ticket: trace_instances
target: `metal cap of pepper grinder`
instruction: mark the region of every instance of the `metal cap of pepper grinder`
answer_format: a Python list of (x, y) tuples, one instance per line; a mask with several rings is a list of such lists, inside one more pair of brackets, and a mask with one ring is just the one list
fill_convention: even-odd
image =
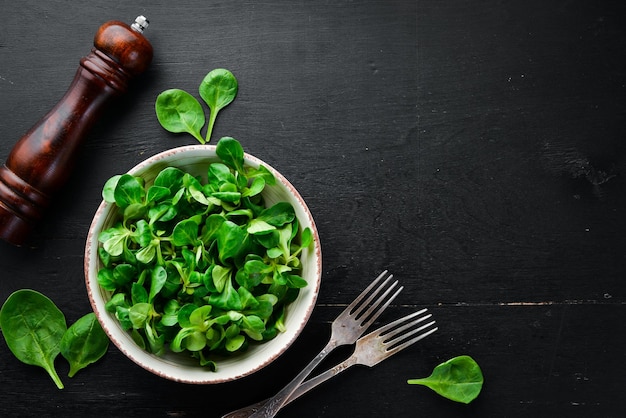
[(144, 33), (142, 32), (149, 26), (149, 22), (147, 18), (145, 16), (141, 15), (136, 18), (134, 23), (130, 27), (140, 33)]

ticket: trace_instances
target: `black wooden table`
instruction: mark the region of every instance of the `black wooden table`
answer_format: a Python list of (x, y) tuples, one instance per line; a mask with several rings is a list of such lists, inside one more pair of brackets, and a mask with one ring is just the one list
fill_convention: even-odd
[[(156, 50), (153, 65), (87, 137), (77, 168), (26, 248), (0, 244), (0, 300), (20, 288), (33, 288), (52, 298), (71, 323), (90, 310), (83, 277), (83, 245), (105, 181), (159, 151), (194, 143), (193, 138), (166, 133), (157, 123), (153, 105), (158, 92), (174, 87), (193, 92), (210, 69), (229, 68), (241, 83), (238, 98), (220, 114), (213, 136), (237, 137), (246, 150), (276, 167), (299, 189), (317, 220), (323, 251), (323, 285), (312, 319), (291, 349), (272, 365), (240, 381), (214, 386), (193, 386), (166, 381), (138, 367), (112, 346), (102, 360), (69, 379), (65, 362), (56, 362), (66, 388), (58, 391), (43, 370), (22, 364), (0, 343), (0, 414), (4, 417), (43, 416), (215, 416), (274, 394), (321, 349), (329, 335), (329, 323), (383, 268), (391, 270), (406, 288), (380, 321), (386, 321), (424, 306), (432, 311), (441, 329), (435, 335), (374, 368), (353, 368), (287, 407), (281, 415), (297, 417), (466, 416), (478, 417), (557, 416), (617, 417), (626, 415), (623, 386), (626, 381), (626, 261), (626, 63), (626, 7), (622, 1), (458, 1), (414, 0), (211, 2), (190, 0), (139, 2), (3, 1), (0, 10), (0, 157), (4, 160), (16, 142), (66, 91), (81, 57), (89, 52), (95, 30), (108, 19), (131, 21), (141, 13), (152, 21), (146, 33)], [(486, 382), (481, 396), (470, 405), (455, 404), (405, 380), (426, 375), (439, 363), (460, 354), (470, 354), (482, 367)], [(340, 350), (326, 365), (346, 357), (350, 350)]]

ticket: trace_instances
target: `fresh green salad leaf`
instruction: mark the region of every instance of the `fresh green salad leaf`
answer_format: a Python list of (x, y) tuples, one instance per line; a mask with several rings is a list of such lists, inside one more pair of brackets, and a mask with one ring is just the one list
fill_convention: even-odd
[(58, 388), (62, 390), (64, 386), (55, 369), (54, 363), (57, 356), (60, 352), (60, 346), (62, 338), (67, 329), (65, 317), (51, 300), (39, 292), (28, 289), (22, 289), (11, 294), (4, 303), (0, 311), (0, 327), (9, 348), (16, 358), (27, 364), (41, 367), (46, 370)]
[(106, 352), (109, 345), (109, 341), (108, 337), (102, 328), (94, 313), (89, 313), (78, 320), (67, 329), (62, 338), (60, 344), (60, 352), (70, 365), (69, 377), (73, 377), (78, 371), (99, 360)]
[(201, 143), (206, 143), (200, 132), (205, 123), (205, 116), (201, 105), (196, 98), (183, 90), (177, 89), (170, 89), (163, 92), (157, 96), (155, 107), (157, 118), (163, 128), (174, 133), (188, 133), (192, 135)]
[(202, 106), (198, 100), (186, 91), (179, 89), (167, 89), (157, 96), (155, 107), (157, 118), (162, 127), (168, 131), (175, 133), (189, 133), (202, 144), (209, 143), (218, 112), (232, 102), (238, 93), (238, 82), (232, 73), (225, 69), (215, 69), (208, 73), (199, 86), (199, 94), (209, 107), (209, 120), (206, 135), (202, 136), (201, 131), (205, 124), (205, 113)]
[(469, 356), (464, 355), (453, 358), (437, 366), (429, 377), (418, 379), (412, 379), (408, 380), (408, 384), (413, 384), (427, 386), (437, 393), (444, 397), (454, 401), (468, 404), (476, 398), (481, 391), (483, 384), (483, 374), (478, 364)]
[(202, 98), (210, 108), (210, 114), (208, 127), (206, 137), (206, 142), (209, 142), (213, 128), (218, 112), (233, 101), (237, 94), (238, 90), (238, 82), (232, 73), (225, 69), (215, 69), (208, 73), (203, 80), (199, 88), (199, 93)]
[(275, 177), (264, 167), (255, 168), (244, 165), (244, 150), (236, 139), (225, 137), (217, 143), (216, 152), (221, 161), (207, 164), (205, 176), (196, 177), (177, 168), (168, 167), (158, 173), (152, 185), (144, 185), (142, 179), (127, 175), (115, 176), (105, 184), (104, 195), (112, 199), (118, 210), (117, 221), (99, 234), (101, 267), (97, 277), (100, 286), (114, 294), (105, 307), (131, 334), (140, 347), (158, 355), (163, 354), (167, 348), (174, 352), (185, 352), (198, 360), (199, 364), (215, 370), (217, 357), (246, 350), (249, 344), (268, 340), (285, 330), (285, 308), (308, 283), (302, 278), (301, 252), (313, 244), (313, 235), (309, 228), (301, 228), (291, 203), (281, 202), (267, 206), (262, 193), (266, 186), (275, 184)]
[[(228, 137), (221, 138), (216, 147), (216, 154), (218, 155), (225, 165), (234, 170), (240, 174), (244, 174), (244, 152), (241, 146), (237, 146), (238, 142), (234, 138)], [(247, 181), (245, 185), (247, 186)]]

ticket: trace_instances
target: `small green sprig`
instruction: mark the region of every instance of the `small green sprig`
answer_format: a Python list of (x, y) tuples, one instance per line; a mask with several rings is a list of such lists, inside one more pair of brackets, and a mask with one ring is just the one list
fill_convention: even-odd
[(155, 109), (158, 121), (164, 129), (174, 133), (189, 133), (202, 144), (209, 143), (218, 112), (232, 102), (238, 93), (238, 82), (232, 73), (225, 69), (215, 69), (208, 73), (199, 86), (199, 95), (209, 107), (210, 111), (207, 130), (204, 138), (201, 133), (206, 121), (203, 107), (195, 97), (181, 89), (168, 89), (158, 95), (155, 104)]

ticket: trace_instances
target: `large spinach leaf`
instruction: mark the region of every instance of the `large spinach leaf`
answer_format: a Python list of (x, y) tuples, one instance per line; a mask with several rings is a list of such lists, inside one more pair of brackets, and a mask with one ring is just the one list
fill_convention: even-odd
[(44, 368), (60, 390), (64, 387), (54, 367), (54, 362), (60, 351), (60, 344), (67, 327), (65, 318), (63, 314), (50, 299), (38, 292), (28, 289), (21, 289), (10, 295), (3, 305), (0, 311), (0, 327), (9, 348), (18, 359), (26, 364), (38, 366)]
[(476, 398), (481, 391), (483, 384), (483, 375), (481, 370), (477, 363), (469, 356), (463, 355), (451, 359), (437, 366), (429, 377), (418, 379), (407, 380), (409, 384), (414, 384), (427, 386), (442, 396), (454, 401), (468, 404)]

